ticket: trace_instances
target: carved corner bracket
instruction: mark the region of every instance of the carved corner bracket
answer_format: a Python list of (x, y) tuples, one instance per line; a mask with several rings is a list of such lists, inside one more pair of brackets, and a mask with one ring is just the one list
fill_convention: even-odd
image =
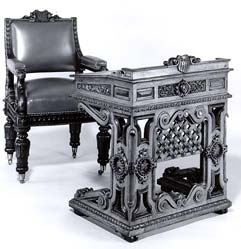
[(184, 73), (186, 73), (188, 70), (189, 66), (193, 64), (200, 63), (201, 61), (201, 59), (194, 56), (190, 56), (186, 54), (184, 55), (177, 55), (176, 57), (172, 57), (167, 60), (169, 61), (165, 61), (163, 62), (164, 66), (169, 66), (173, 65), (177, 66), (178, 71)]

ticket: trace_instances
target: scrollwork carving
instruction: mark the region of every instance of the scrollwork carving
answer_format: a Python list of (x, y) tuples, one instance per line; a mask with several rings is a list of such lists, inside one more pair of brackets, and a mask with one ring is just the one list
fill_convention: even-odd
[(163, 212), (167, 211), (171, 209), (178, 209), (189, 206), (189, 205), (194, 204), (201, 203), (205, 198), (206, 191), (205, 190), (202, 185), (194, 185), (190, 192), (187, 196), (181, 193), (177, 192), (173, 192), (173, 191), (169, 193), (163, 192), (158, 196), (157, 201), (157, 209), (159, 212)]
[(110, 189), (105, 188), (103, 189), (97, 190), (93, 190), (93, 188), (89, 188), (88, 187), (80, 189), (75, 193), (75, 194), (74, 198), (80, 200), (87, 200), (95, 204), (100, 208), (104, 210), (108, 208), (110, 196)]
[(181, 110), (176, 112), (171, 116), (166, 112), (162, 112), (159, 117), (159, 123), (160, 127), (156, 129), (157, 150), (156, 151), (158, 159), (167, 160), (175, 158), (179, 156), (183, 156), (196, 153), (202, 150), (202, 143), (201, 145), (202, 137), (202, 128), (201, 123), (204, 119), (206, 115), (206, 110), (200, 105), (194, 112), (187, 109)]
[(171, 57), (168, 61), (164, 61), (163, 64), (166, 66), (174, 65), (177, 66), (178, 71), (183, 72), (181, 73), (185, 73), (187, 72), (190, 65), (195, 64), (201, 62), (201, 59), (193, 56), (190, 56), (186, 54), (184, 55), (179, 55), (176, 57)]

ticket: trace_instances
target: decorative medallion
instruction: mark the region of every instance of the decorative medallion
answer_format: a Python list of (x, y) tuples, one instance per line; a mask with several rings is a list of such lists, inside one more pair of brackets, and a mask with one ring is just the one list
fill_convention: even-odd
[(53, 22), (57, 20), (61, 19), (58, 15), (54, 15), (48, 11), (46, 10), (42, 11), (36, 10), (32, 12), (31, 12), (29, 16), (25, 16), (21, 19), (26, 19), (30, 21), (31, 22)]
[(179, 72), (185, 73), (187, 72), (190, 65), (198, 63), (202, 60), (201, 59), (193, 56), (185, 55), (179, 55), (176, 57), (171, 57), (168, 61), (164, 61), (163, 63), (165, 66), (176, 65)]
[(217, 167), (218, 166), (220, 157), (226, 152), (227, 152), (227, 145), (225, 145), (222, 143), (218, 134), (215, 134), (210, 145), (206, 148), (205, 153), (206, 156), (211, 159), (215, 167)]
[(116, 179), (119, 183), (123, 183), (125, 178), (128, 173), (128, 168), (127, 161), (123, 148), (119, 147), (121, 148), (118, 148), (118, 153), (113, 156), (110, 160), (110, 165), (115, 175)]
[(143, 148), (143, 149), (139, 151), (139, 155), (137, 160), (136, 163), (135, 168), (134, 170), (139, 182), (139, 183), (143, 184), (147, 180), (148, 176), (151, 172), (152, 170), (156, 165), (152, 159), (148, 156), (148, 150), (145, 148)]
[(178, 84), (176, 88), (176, 92), (178, 96), (182, 97), (187, 96), (190, 92), (191, 88), (190, 84), (186, 81), (185, 80), (181, 80)]

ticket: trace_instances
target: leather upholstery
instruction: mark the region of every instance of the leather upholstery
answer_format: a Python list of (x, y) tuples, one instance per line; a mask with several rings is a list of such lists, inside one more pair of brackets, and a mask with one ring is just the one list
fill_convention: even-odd
[(70, 97), (75, 91), (75, 83), (72, 79), (64, 78), (39, 78), (41, 79), (28, 80), (25, 82), (26, 86), (27, 100), (28, 98), (27, 105), (27, 114), (46, 113), (69, 112), (78, 112), (78, 103), (75, 99)]
[(14, 57), (25, 64), (27, 72), (44, 72), (71, 71), (75, 71), (76, 67), (76, 52), (74, 40), (73, 27), (72, 19), (64, 19), (64, 20), (53, 22), (28, 22), (21, 20), (12, 20), (11, 29), (13, 57)]

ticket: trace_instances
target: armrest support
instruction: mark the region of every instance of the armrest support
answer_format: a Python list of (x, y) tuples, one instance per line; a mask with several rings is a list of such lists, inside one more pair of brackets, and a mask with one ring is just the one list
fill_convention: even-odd
[(7, 68), (10, 72), (16, 76), (17, 76), (16, 91), (17, 110), (18, 114), (22, 115), (26, 115), (27, 111), (27, 98), (25, 88), (26, 67), (25, 64), (15, 58), (11, 58), (13, 59), (7, 59)]
[(19, 77), (25, 77), (26, 73), (26, 68), (25, 64), (15, 58), (10, 58), (12, 59), (7, 59), (7, 68), (10, 72)]
[(100, 71), (106, 71), (107, 69), (107, 62), (99, 58), (92, 56), (88, 56), (89, 55), (85, 56), (81, 56), (80, 59), (80, 64), (82, 68), (88, 69), (95, 72)]

